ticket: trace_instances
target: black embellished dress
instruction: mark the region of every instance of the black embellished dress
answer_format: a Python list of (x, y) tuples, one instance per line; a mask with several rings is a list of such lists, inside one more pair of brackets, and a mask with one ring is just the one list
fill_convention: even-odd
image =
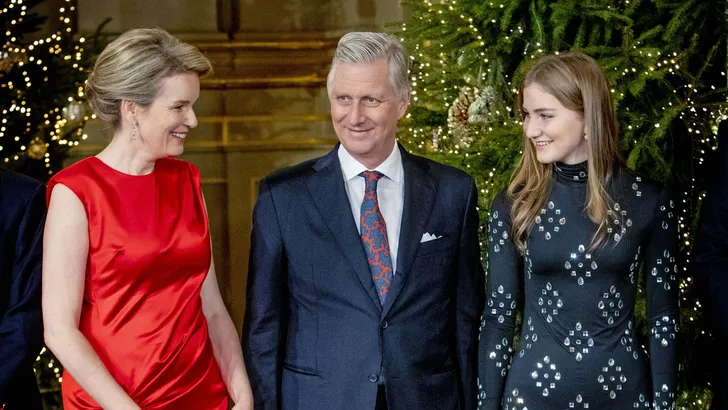
[[(616, 171), (608, 190), (614, 202), (610, 210), (608, 236), (598, 248), (591, 250), (591, 240), (598, 227), (586, 215), (587, 166), (583, 163), (576, 165), (554, 164), (551, 191), (527, 238), (525, 254), (520, 254), (512, 241), (510, 207), (502, 193), (494, 200), (489, 221), (486, 307), (483, 313), (479, 353), (479, 408), (484, 410), (655, 409), (674, 408), (677, 369), (676, 340), (678, 314), (677, 221), (673, 202), (661, 186), (647, 181), (625, 169)], [(635, 338), (634, 319), (640, 273), (644, 277), (649, 337), (644, 346)], [(518, 342), (513, 340), (517, 309), (522, 309), (522, 325)]]

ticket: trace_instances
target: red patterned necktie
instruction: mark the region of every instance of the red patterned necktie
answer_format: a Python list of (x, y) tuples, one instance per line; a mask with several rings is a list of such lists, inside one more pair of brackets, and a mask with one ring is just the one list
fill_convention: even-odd
[(377, 195), (377, 185), (383, 174), (376, 171), (365, 171), (359, 174), (365, 178), (365, 195), (361, 206), (360, 223), (360, 233), (365, 252), (367, 256), (373, 280), (376, 287), (380, 302), (383, 305), (386, 298), (393, 275), (393, 269), (385, 222), (380, 210)]

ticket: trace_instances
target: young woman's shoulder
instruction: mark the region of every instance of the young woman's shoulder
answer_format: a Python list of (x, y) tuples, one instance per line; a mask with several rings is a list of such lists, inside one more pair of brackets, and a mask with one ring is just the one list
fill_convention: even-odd
[(621, 168), (615, 173), (613, 186), (615, 193), (615, 197), (628, 200), (645, 203), (646, 207), (651, 208), (655, 203), (672, 202), (672, 195), (668, 188), (661, 182), (649, 178), (633, 170), (626, 168)]

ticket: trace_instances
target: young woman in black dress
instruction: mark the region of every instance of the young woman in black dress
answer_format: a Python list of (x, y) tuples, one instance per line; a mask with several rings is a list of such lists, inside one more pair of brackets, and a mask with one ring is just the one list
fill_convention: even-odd
[[(480, 337), (479, 366), (479, 409), (487, 410), (643, 409), (670, 409), (674, 408), (677, 369), (676, 342), (678, 311), (677, 251), (678, 241), (674, 204), (662, 187), (627, 170), (620, 153), (617, 122), (609, 85), (602, 69), (593, 58), (577, 53), (544, 56), (529, 70), (519, 94), (524, 126), (523, 155), (510, 186), (493, 201), (489, 225), (487, 296)], [(644, 275), (650, 336), (647, 352), (634, 337), (634, 319), (638, 277), (641, 271)], [(513, 341), (516, 312), (521, 309), (523, 320), (518, 344)]]

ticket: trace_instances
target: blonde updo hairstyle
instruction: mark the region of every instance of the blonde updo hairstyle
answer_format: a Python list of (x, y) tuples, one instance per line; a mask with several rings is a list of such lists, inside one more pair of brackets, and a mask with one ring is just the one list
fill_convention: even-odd
[(118, 130), (121, 125), (121, 104), (124, 100), (133, 102), (142, 108), (148, 108), (154, 101), (159, 91), (163, 79), (186, 73), (193, 72), (202, 78), (212, 72), (212, 64), (196, 47), (181, 41), (159, 27), (151, 29), (135, 29), (127, 31), (106, 46), (98, 57), (86, 83), (85, 94), (93, 110), (100, 119)]

